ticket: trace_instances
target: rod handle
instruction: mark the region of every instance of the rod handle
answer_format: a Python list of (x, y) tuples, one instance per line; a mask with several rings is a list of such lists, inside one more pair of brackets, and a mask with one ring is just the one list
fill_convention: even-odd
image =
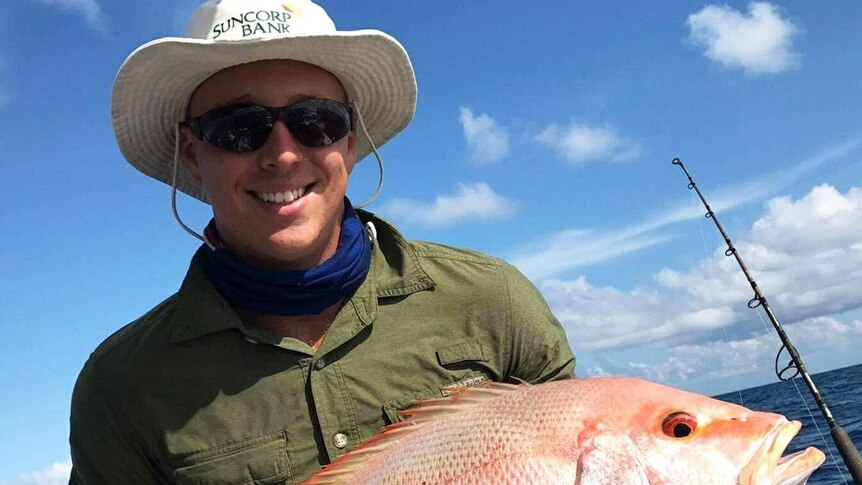
[(862, 485), (862, 457), (847, 433), (842, 426), (835, 426), (831, 431), (831, 435), (856, 485)]

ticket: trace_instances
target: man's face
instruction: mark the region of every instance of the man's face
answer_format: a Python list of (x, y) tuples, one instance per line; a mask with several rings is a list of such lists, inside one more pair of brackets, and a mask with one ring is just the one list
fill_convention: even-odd
[[(330, 258), (337, 247), (347, 181), (355, 162), (356, 141), (354, 132), (329, 146), (314, 148), (305, 147), (296, 141), (283, 123), (278, 121), (264, 147), (249, 153), (234, 153), (211, 146), (198, 139), (186, 127), (181, 132), (181, 150), (186, 167), (201, 184), (212, 206), (217, 229), (226, 245), (239, 257), (252, 265), (267, 269), (308, 269)], [(313, 97), (346, 102), (343, 87), (332, 74), (315, 66), (288, 60), (268, 60), (232, 67), (216, 74), (200, 85), (191, 98), (188, 111), (193, 118), (215, 108), (239, 102), (275, 107), (286, 106), (304, 98)], [(289, 203), (263, 201), (271, 195), (299, 189), (305, 191), (303, 196)]]

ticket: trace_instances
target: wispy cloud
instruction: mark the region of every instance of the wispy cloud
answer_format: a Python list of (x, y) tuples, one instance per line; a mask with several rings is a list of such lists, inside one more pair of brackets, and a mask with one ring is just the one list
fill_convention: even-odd
[[(825, 319), (862, 307), (862, 232), (862, 188), (852, 188), (843, 194), (827, 184), (812, 189), (807, 195), (797, 200), (781, 197), (770, 200), (764, 213), (735, 244), (750, 270), (786, 325), (804, 322), (821, 325), (834, 323)], [(627, 348), (659, 341), (680, 343), (713, 334), (715, 330), (725, 329), (732, 339), (745, 341), (752, 330), (750, 323), (754, 313), (745, 306), (753, 294), (734, 259), (724, 256), (724, 247), (719, 247), (703, 261), (683, 269), (662, 268), (654, 277), (656, 286), (625, 291), (610, 287), (595, 287), (583, 277), (570, 281), (549, 280), (542, 283), (540, 289), (578, 347), (587, 350)], [(692, 359), (702, 357), (701, 353), (680, 351), (678, 357)], [(858, 324), (854, 323), (835, 327), (837, 331), (857, 331)]]
[(753, 75), (780, 73), (799, 64), (799, 56), (792, 49), (793, 37), (801, 31), (791, 21), (781, 17), (776, 7), (766, 2), (754, 2), (749, 4), (749, 11), (747, 15), (725, 5), (708, 5), (698, 12), (689, 16), (687, 20), (690, 41), (697, 45), (705, 48), (706, 57), (728, 68), (740, 68)]
[[(757, 177), (742, 183), (707, 191), (710, 204), (714, 211), (719, 212), (732, 209), (767, 197), (775, 194), (802, 177), (827, 164), (841, 160), (862, 147), (862, 136), (856, 136), (802, 160), (788, 163), (780, 170)], [(635, 232), (643, 232), (663, 227), (667, 225), (703, 216), (704, 210), (698, 205), (678, 203), (672, 208), (631, 229)]]
[[(651, 235), (656, 231), (676, 223), (703, 217), (704, 209), (689, 199), (681, 199), (678, 203), (644, 220), (616, 230), (599, 231), (586, 229), (569, 229), (561, 231), (547, 238), (514, 249), (507, 259), (533, 280), (547, 279), (577, 268), (604, 262), (620, 256), (664, 242), (673, 237), (668, 234)], [(711, 206), (717, 214), (770, 196), (809, 173), (829, 163), (842, 159), (862, 146), (862, 137), (856, 137), (795, 163), (775, 173), (766, 174), (743, 184), (706, 191)], [(686, 180), (680, 175), (680, 181)]]
[(106, 31), (101, 9), (96, 0), (34, 0), (35, 2), (46, 5), (58, 7), (62, 9), (83, 14), (89, 26), (95, 30), (102, 32)]
[(0, 485), (65, 485), (68, 483), (72, 467), (71, 459), (64, 462), (56, 462), (42, 470), (22, 474), (11, 481), (7, 482), (0, 482)]
[(568, 161), (574, 164), (579, 164), (594, 160), (614, 162), (632, 161), (640, 155), (640, 148), (632, 141), (618, 134), (614, 128), (609, 126), (593, 126), (583, 123), (575, 122), (564, 128), (556, 124), (549, 125), (534, 138), (538, 142), (552, 146)]
[(380, 209), (381, 213), (401, 221), (432, 227), (440, 227), (468, 221), (489, 221), (506, 219), (514, 213), (514, 203), (508, 199), (494, 192), (488, 184), (481, 182), (471, 184), (458, 184), (457, 194), (438, 196), (432, 204), (410, 199), (400, 198), (391, 199)]
[(480, 164), (489, 164), (499, 161), (507, 155), (509, 150), (509, 136), (507, 128), (498, 124), (494, 119), (484, 113), (477, 116), (468, 108), (462, 107), (460, 111), (460, 122), (474, 161)]
[[(640, 362), (629, 363), (625, 373), (664, 383), (681, 385), (693, 377), (703, 380), (722, 379), (762, 371), (764, 362), (772, 360), (780, 345), (777, 335), (772, 331), (754, 334), (745, 338), (709, 341), (672, 347), (664, 350), (662, 360), (648, 364)], [(862, 340), (862, 329), (857, 322), (844, 322), (834, 317), (818, 317), (784, 326), (784, 330), (802, 355), (806, 357), (850, 350)], [(613, 373), (599, 367), (590, 370), (606, 376)]]
[(519, 248), (507, 259), (532, 280), (543, 280), (573, 269), (604, 262), (620, 256), (670, 240), (670, 235), (643, 236), (643, 232), (636, 233), (628, 229), (618, 231), (604, 232), (585, 230), (569, 230), (560, 232), (541, 242)]

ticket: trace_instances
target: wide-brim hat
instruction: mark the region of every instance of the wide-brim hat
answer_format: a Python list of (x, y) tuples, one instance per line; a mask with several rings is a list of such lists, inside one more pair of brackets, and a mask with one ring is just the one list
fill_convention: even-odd
[[(115, 79), (111, 107), (112, 122), (119, 149), (130, 164), (145, 174), (170, 185), (172, 180), (177, 123), (184, 120), (189, 99), (196, 88), (214, 74), (229, 67), (261, 60), (288, 59), (315, 65), (332, 73), (343, 84), (349, 99), (358, 109), (371, 140), (378, 148), (407, 126), (414, 114), (416, 101), (416, 81), (411, 63), (403, 46), (392, 36), (377, 30), (338, 31), (324, 9), (308, 0), (209, 0), (198, 8), (190, 21), (187, 37), (157, 39), (138, 48), (125, 60)], [(181, 166), (177, 173), (176, 189), (207, 203), (202, 187)], [(370, 153), (371, 145), (364, 136), (357, 136), (357, 162)]]

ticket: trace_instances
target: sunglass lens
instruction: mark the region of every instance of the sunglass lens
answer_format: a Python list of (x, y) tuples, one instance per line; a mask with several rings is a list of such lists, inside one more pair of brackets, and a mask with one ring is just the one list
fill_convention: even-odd
[(263, 147), (272, 130), (273, 122), (271, 115), (265, 108), (258, 106), (242, 106), (230, 111), (216, 114), (205, 123), (206, 128), (202, 131), (202, 137), (206, 142), (222, 149), (237, 152), (251, 152)]
[(298, 142), (307, 147), (321, 147), (331, 145), (346, 136), (351, 127), (349, 110), (344, 104), (329, 100), (319, 99), (310, 99), (290, 105), (287, 120), (289, 129)]

